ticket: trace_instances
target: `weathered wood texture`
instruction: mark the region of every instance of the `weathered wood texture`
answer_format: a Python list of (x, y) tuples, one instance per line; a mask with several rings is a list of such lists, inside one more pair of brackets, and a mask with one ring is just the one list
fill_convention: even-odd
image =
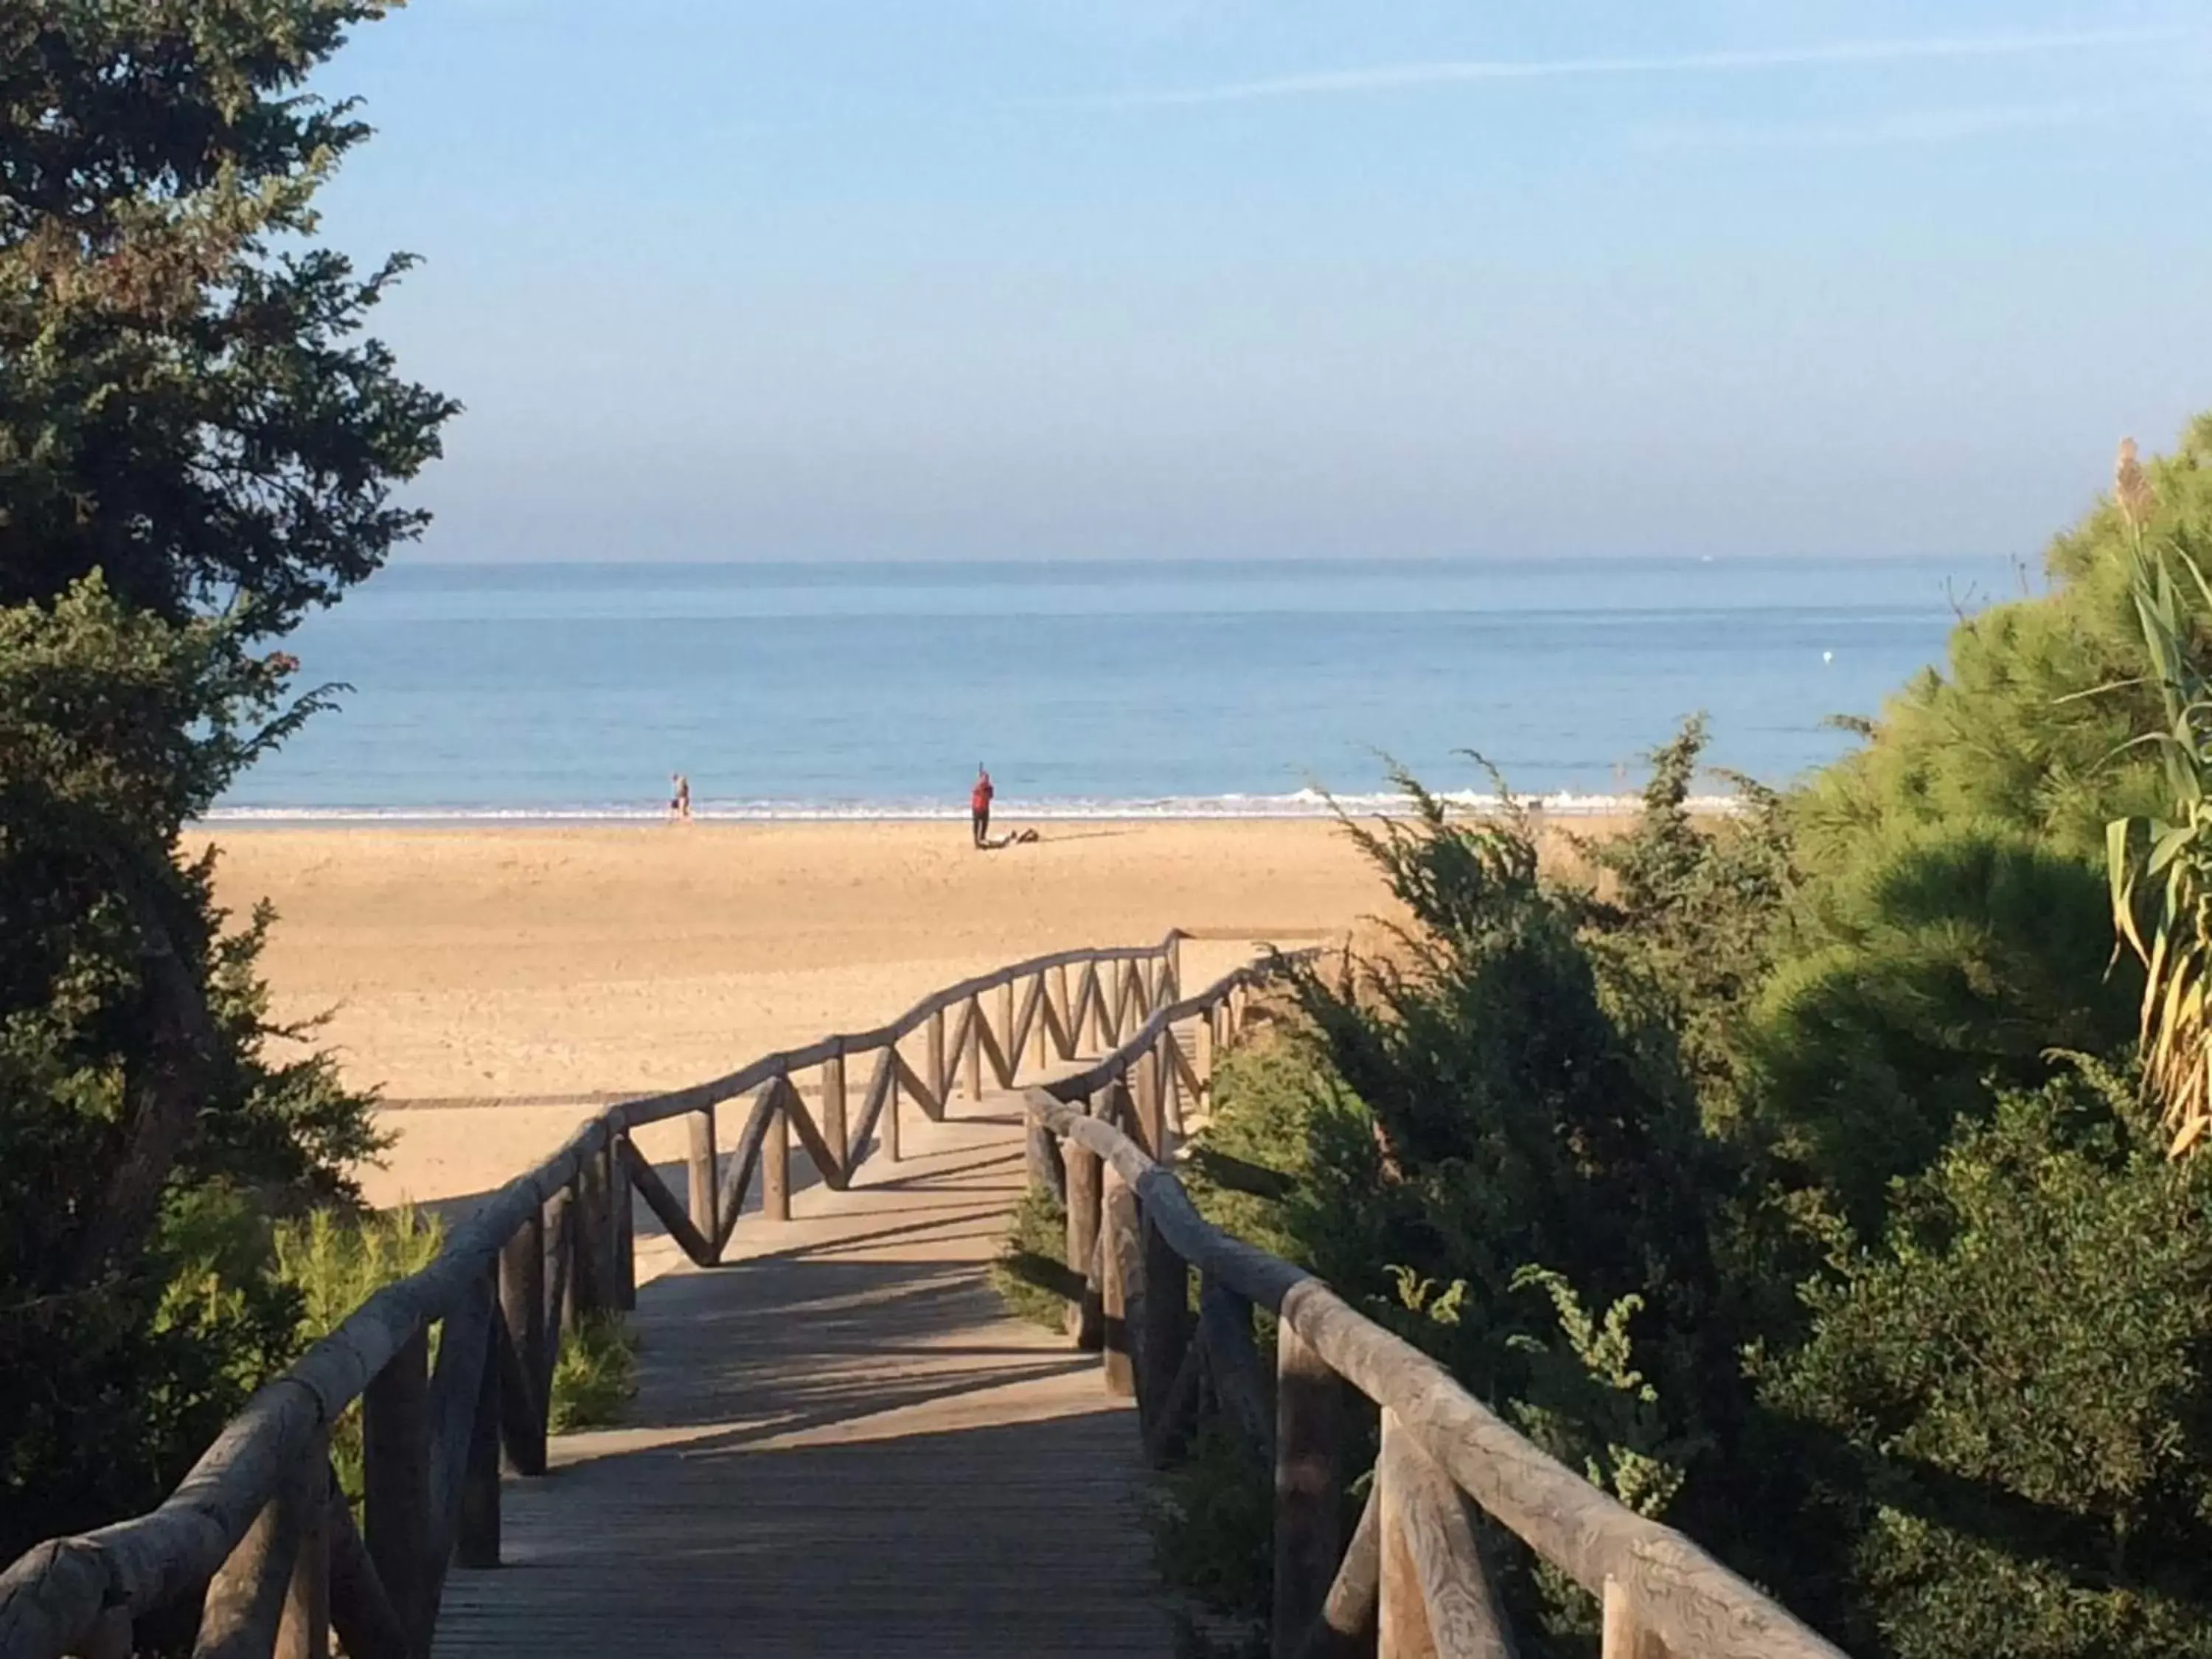
[(1104, 1171), (1099, 1250), (1101, 1267), (1102, 1329), (1104, 1382), (1109, 1392), (1121, 1397), (1134, 1399), (1137, 1385), (1132, 1300), (1143, 1283), (1136, 1200), (1116, 1170), (1109, 1164)]
[(1368, 1498), (1328, 1589), (1318, 1619), (1309, 1627), (1297, 1650), (1302, 1659), (1360, 1659), (1374, 1651), (1380, 1578), (1380, 1496), (1370, 1487)]
[(1277, 1659), (1295, 1659), (1307, 1631), (1319, 1616), (1341, 1553), (1338, 1513), (1342, 1502), (1341, 1453), (1343, 1408), (1341, 1383), (1295, 1330), (1285, 1324), (1278, 1331), (1273, 1608), (1273, 1651)]
[[(1166, 1655), (1171, 1638), (1136, 1509), (1144, 1465), (1130, 1412), (1097, 1389), (1095, 1364), (1053, 1334), (1007, 1319), (983, 1272), (1026, 1177), (1018, 1101), (988, 1096), (981, 1113), (908, 1126), (908, 1160), (843, 1194), (813, 1187), (795, 1193), (790, 1225), (739, 1229), (726, 1267), (708, 1273), (681, 1267), (641, 1287), (633, 1323), (641, 1340), (641, 1389), (622, 1428), (555, 1439), (553, 1479), (505, 1487), (504, 1565), (494, 1571), (453, 1570), (437, 1632), (436, 1659), (557, 1659), (563, 1655), (811, 1656)], [(1044, 1563), (1080, 1563), (1080, 1571), (1039, 1574)]]
[[(977, 1093), (982, 1060), (1006, 1084), (1048, 1034), (1065, 1060), (1091, 1028), (1113, 1050), (1073, 1081), (1072, 1093), (1102, 1093), (1130, 1126), (1130, 1072), (1139, 1068), (1156, 1146), (1164, 1143), (1165, 1038), (1177, 1021), (1202, 1017), (1256, 976), (1249, 969), (1170, 1008), (1180, 976), (1173, 935), (1161, 946), (1066, 951), (988, 974), (933, 994), (889, 1026), (769, 1056), (710, 1083), (616, 1106), (581, 1127), (559, 1152), (476, 1206), (429, 1267), (378, 1293), (247, 1405), (160, 1510), (81, 1539), (50, 1540), (0, 1572), (0, 1659), (53, 1659), (70, 1649), (120, 1650), (133, 1619), (202, 1590), (298, 1468), (321, 1466), (320, 1434), (351, 1401), (362, 1399), (370, 1429), (368, 1545), (335, 1515), (328, 1539), (330, 1619), (360, 1659), (425, 1647), (457, 1540), (468, 1560), (491, 1559), (506, 1530), (491, 1468), (495, 1433), (518, 1470), (541, 1466), (546, 1391), (562, 1336), (583, 1313), (635, 1301), (634, 1188), (694, 1260), (714, 1261), (725, 1249), (756, 1176), (770, 1219), (790, 1205), (789, 1139), (795, 1133), (829, 1193), (851, 1186), (872, 1150), (888, 1162), (899, 1157), (900, 1040), (960, 1009), (963, 1032), (953, 1042)], [(685, 1114), (702, 1114), (684, 1207), (627, 1145), (630, 1128)], [(1140, 1238), (1127, 1191), (1112, 1204), (1113, 1273), (1122, 1303), (1119, 1364), (1132, 1357), (1128, 1315), (1141, 1314)], [(849, 1145), (842, 1144), (842, 1058), (874, 1052), (878, 1063)], [(719, 1159), (707, 1116), (718, 1103), (757, 1091), (734, 1154)], [(293, 1584), (285, 1598), (310, 1610), (287, 1617), (287, 1648), (316, 1645), (313, 1589)], [(930, 1055), (933, 1089), (904, 1068), (927, 1116), (943, 1111), (949, 1066)], [(791, 1085), (793, 1072), (825, 1067), (819, 1125)], [(275, 1570), (264, 1561), (249, 1594), (258, 1646)], [(424, 1376), (423, 1331), (443, 1324), (438, 1379)], [(1017, 1103), (1003, 1103), (1002, 1127), (1018, 1141), (1028, 1127)], [(1164, 1323), (1153, 1340), (1166, 1376), (1170, 1348)], [(1080, 985), (1069, 1002), (1066, 969), (1080, 964)]]
[[(1443, 1659), (1516, 1659), (1517, 1649), (1487, 1565), (1478, 1546), (1471, 1505), (1395, 1418), (1386, 1411), (1382, 1421), (1378, 1515), (1383, 1563), (1382, 1659), (1404, 1659), (1417, 1652)], [(1418, 1627), (1418, 1638), (1409, 1644), (1403, 1638), (1406, 1626)]]
[[(1073, 1104), (1124, 1069), (1170, 1022), (1207, 1013), (1211, 994), (1158, 1012), (1125, 1045), (1091, 1068), (1026, 1092), (1030, 1118), (1105, 1164), (1107, 1192), (1129, 1191), (1168, 1246), (1206, 1278), (1200, 1328), (1211, 1359), (1235, 1348), (1233, 1322), (1213, 1317), (1232, 1295), (1272, 1310), (1310, 1358), (1383, 1408), (1453, 1486), (1592, 1593), (1606, 1596), (1623, 1654), (1662, 1650), (1680, 1659), (1842, 1659), (1841, 1651), (1673, 1529), (1632, 1512), (1506, 1426), (1425, 1355), (1364, 1317), (1306, 1272), (1216, 1230), (1200, 1217), (1170, 1170), (1154, 1163), (1124, 1130)], [(1386, 1507), (1381, 1563), (1383, 1647), (1422, 1653), (1435, 1636), (1425, 1609), (1418, 1625), (1402, 1593), (1418, 1564), (1401, 1535), (1395, 1546)], [(1223, 987), (1232, 1002), (1249, 987), (1242, 977)], [(1391, 1617), (1393, 1571), (1401, 1587), (1398, 1621)], [(1109, 1337), (1107, 1386), (1116, 1384)]]

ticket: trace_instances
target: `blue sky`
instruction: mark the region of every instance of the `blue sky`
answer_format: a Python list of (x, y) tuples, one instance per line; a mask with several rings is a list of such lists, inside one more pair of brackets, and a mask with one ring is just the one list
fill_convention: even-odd
[(328, 233), (362, 254), (405, 247), (426, 260), (379, 319), (408, 369), (469, 405), (421, 495), (441, 516), (419, 558), (762, 558), (2033, 553), (2094, 495), (2123, 433), (2160, 448), (2212, 395), (2212, 217), (2202, 205), (2212, 129), (2212, 4), (2204, 0), (1681, 1), (1538, 5), (1468, 0), (418, 0), (359, 34), (320, 84), (363, 99), (378, 133), (326, 194)]

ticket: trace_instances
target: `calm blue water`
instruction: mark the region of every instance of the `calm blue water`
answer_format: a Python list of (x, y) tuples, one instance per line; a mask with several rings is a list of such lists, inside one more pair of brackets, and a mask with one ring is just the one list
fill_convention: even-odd
[(960, 812), (976, 762), (990, 763), (1006, 812), (1312, 811), (1314, 786), (1355, 797), (1380, 787), (1385, 752), (1443, 788), (1487, 787), (1458, 749), (1479, 749), (1524, 793), (1605, 795), (1636, 787), (1643, 754), (1699, 708), (1713, 720), (1712, 761), (1778, 782), (1840, 752), (1848, 740), (1820, 724), (1831, 712), (1874, 714), (1886, 694), (1942, 653), (1954, 600), (2009, 596), (2018, 580), (2005, 561), (1652, 561), (1365, 564), (403, 567), (380, 574), (295, 638), (308, 676), (356, 688), (228, 797), (222, 815), (651, 815), (661, 810), (671, 769), (688, 771), (702, 815)]

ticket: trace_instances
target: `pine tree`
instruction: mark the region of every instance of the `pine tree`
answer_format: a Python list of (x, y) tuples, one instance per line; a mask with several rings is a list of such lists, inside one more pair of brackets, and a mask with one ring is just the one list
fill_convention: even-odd
[(423, 521), (392, 493), (434, 455), (452, 404), (401, 378), (362, 323), (404, 260), (362, 276), (314, 240), (314, 191), (367, 131), (350, 110), (301, 90), (353, 25), (386, 10), (367, 0), (22, 0), (0, 10), (0, 1559), (40, 1536), (110, 1520), (151, 1503), (291, 1343), (295, 1310), (264, 1273), (268, 1214), (349, 1192), (345, 1167), (374, 1146), (366, 1101), (340, 1087), (326, 1060), (276, 1058), (255, 962), (266, 916), (234, 928), (213, 901), (210, 862), (184, 856), (179, 833), (249, 763), (320, 704), (289, 689), (296, 665), (268, 642), (372, 571)]

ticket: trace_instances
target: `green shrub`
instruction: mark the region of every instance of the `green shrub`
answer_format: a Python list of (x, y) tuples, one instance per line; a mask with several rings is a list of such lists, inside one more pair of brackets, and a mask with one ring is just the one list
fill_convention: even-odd
[(1990, 1122), (1963, 1131), (1926, 1174), (1902, 1186), (1881, 1245), (1839, 1261), (1835, 1279), (1810, 1291), (1815, 1328), (1804, 1349), (1775, 1366), (1766, 1401), (1817, 1429), (1814, 1515), (1844, 1550), (1830, 1567), (1847, 1586), (1845, 1632), (1854, 1652), (1921, 1659), (1990, 1653), (2026, 1659), (2198, 1659), (2212, 1652), (2212, 1588), (2203, 1571), (2212, 1498), (2212, 1164), (2166, 1162), (2154, 1113), (2137, 1105), (2133, 1080), (2094, 1069), (1999, 1098)]
[(440, 1218), (404, 1204), (391, 1211), (352, 1214), (325, 1209), (279, 1226), (275, 1234), (275, 1259), (277, 1275), (297, 1290), (301, 1297), (301, 1331), (303, 1345), (331, 1333), (376, 1291), (427, 1267), (445, 1245), (445, 1230)]
[[(1328, 1099), (1324, 1060), (1314, 1046), (1289, 1033), (1259, 1036), (1219, 1055), (1212, 1075), (1208, 1121), (1190, 1137), (1180, 1175), (1196, 1206), (1213, 1224), (1292, 1261), (1306, 1262), (1300, 1235), (1287, 1219), (1286, 1209), (1311, 1174), (1313, 1122)], [(1273, 1187), (1276, 1194), (1259, 1193), (1260, 1187)]]
[(1066, 1211), (1046, 1188), (1027, 1188), (1009, 1218), (1006, 1237), (989, 1269), (989, 1281), (1013, 1316), (1054, 1333), (1064, 1330), (1071, 1287), (1066, 1258)]
[[(404, 1206), (388, 1212), (354, 1213), (323, 1208), (275, 1229), (274, 1271), (299, 1297), (298, 1346), (302, 1349), (332, 1331), (375, 1291), (428, 1267), (444, 1246), (445, 1231), (438, 1217)], [(357, 1401), (331, 1426), (331, 1454), (344, 1492), (357, 1504), (362, 1492), (362, 1431)], [(439, 1328), (432, 1327), (433, 1358)]]
[[(388, 1212), (353, 1213), (324, 1209), (275, 1230), (276, 1273), (299, 1297), (298, 1346), (302, 1348), (335, 1328), (375, 1291), (428, 1267), (446, 1244), (446, 1231), (436, 1216), (404, 1206)], [(549, 1426), (554, 1433), (613, 1423), (635, 1390), (635, 1342), (619, 1314), (587, 1315), (563, 1340), (553, 1376)], [(331, 1451), (344, 1491), (357, 1502), (360, 1493), (361, 1435), (357, 1403), (333, 1426)], [(431, 1327), (431, 1357), (434, 1364), (440, 1327)]]
[[(2031, 1089), (2054, 1074), (2053, 1046), (2108, 1053), (2131, 1037), (2142, 971), (2131, 955), (2114, 963), (2103, 855), (2112, 819), (2158, 813), (2166, 804), (2157, 753), (2130, 741), (2165, 723), (2132, 592), (2134, 533), (2110, 501), (2053, 542), (2046, 559), (2051, 590), (1967, 616), (1952, 631), (1945, 668), (1919, 673), (1863, 727), (1864, 745), (1792, 791), (1784, 805), (1800, 877), (1781, 939), (1780, 972), (1752, 1007), (1753, 1109), (1869, 1237), (1880, 1234), (1889, 1180), (1927, 1169), (1960, 1120), (1984, 1119), (1994, 1099), (1984, 1079)], [(2201, 416), (2147, 473), (2156, 501), (2145, 534), (2203, 564), (2212, 558), (2212, 416)], [(2197, 607), (2185, 623), (2198, 639), (2209, 620)]]
[(438, 451), (438, 430), (458, 406), (404, 380), (365, 324), (409, 261), (355, 262), (318, 236), (313, 194), (369, 130), (343, 97), (310, 94), (350, 30), (388, 9), (377, 0), (196, 0), (185, 6), (104, 3), (0, 6), (0, 1561), (44, 1536), (85, 1531), (155, 1504), (293, 1341), (297, 1308), (267, 1266), (267, 1218), (351, 1195), (348, 1164), (374, 1148), (367, 1099), (343, 1087), (327, 1058), (295, 1059), (276, 1043), (256, 966), (266, 914), (237, 927), (215, 901), (212, 855), (187, 849), (181, 831), (326, 700), (294, 692), (298, 661), (272, 645), (418, 534), (427, 515), (393, 496)]
[(1242, 1437), (1216, 1425), (1198, 1432), (1180, 1465), (1155, 1477), (1147, 1494), (1146, 1515), (1158, 1571), (1170, 1589), (1190, 1599), (1205, 1617), (1187, 1620), (1181, 1640), (1184, 1650), (1224, 1656), (1265, 1652), (1272, 1589), (1273, 1472)]
[(584, 1316), (563, 1338), (552, 1382), (549, 1429), (556, 1434), (618, 1423), (627, 1404), (636, 1394), (636, 1340), (619, 1313), (604, 1312)]

